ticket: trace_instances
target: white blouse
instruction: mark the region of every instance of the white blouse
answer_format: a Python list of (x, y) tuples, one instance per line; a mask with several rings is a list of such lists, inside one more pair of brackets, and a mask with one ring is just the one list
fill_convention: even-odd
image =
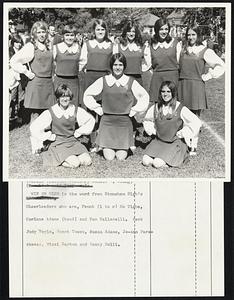
[[(168, 44), (166, 41), (162, 42), (158, 42), (157, 44), (153, 44), (152, 46), (155, 51), (157, 48), (161, 48), (168, 49), (173, 44), (174, 40), (174, 38), (172, 38), (172, 39)], [(176, 54), (177, 62), (179, 62), (180, 56), (182, 49), (182, 42), (178, 42), (176, 46)], [(148, 61), (148, 64), (151, 68), (152, 64), (152, 61), (150, 49), (150, 46), (149, 46), (147, 47), (146, 48), (147, 54), (145, 54), (149, 57), (147, 61)]]
[[(30, 42), (29, 42), (23, 46), (18, 52), (13, 55), (10, 61), (10, 65), (12, 69), (16, 72), (25, 74), (27, 76), (31, 73), (24, 64), (26, 64), (33, 60), (34, 56), (35, 49), (34, 45)], [(37, 47), (42, 51), (46, 50), (46, 49), (45, 45), (39, 42), (37, 42)]]
[(78, 43), (74, 43), (70, 46), (69, 46), (64, 42), (62, 42), (58, 44), (53, 46), (53, 56), (55, 60), (57, 53), (57, 46), (59, 50), (62, 53), (69, 52), (67, 53), (73, 54), (77, 54), (75, 53), (79, 52), (79, 47)]
[[(48, 140), (54, 141), (56, 138), (55, 134), (51, 131), (45, 132), (45, 129), (51, 125), (52, 119), (51, 114), (49, 110), (45, 110), (38, 118), (34, 120), (30, 126), (30, 130), (31, 136), (30, 136), (32, 148), (32, 153), (35, 154), (37, 150), (43, 148), (43, 141)], [(76, 118), (79, 128), (75, 130), (74, 135), (77, 138), (82, 135), (89, 135), (92, 131), (95, 124), (95, 120), (93, 116), (82, 108), (78, 106)], [(71, 116), (73, 116), (75, 111), (75, 107), (72, 103), (65, 111), (57, 104), (52, 106), (53, 113), (60, 119), (63, 115), (67, 120)]]
[[(94, 110), (96, 113), (100, 114), (100, 112), (101, 104), (97, 103), (94, 97), (101, 93), (103, 89), (103, 77), (102, 77), (98, 79), (95, 82), (87, 88), (84, 94), (84, 98), (83, 99), (84, 103), (90, 110)], [(149, 96), (145, 89), (135, 80), (134, 79), (131, 89), (132, 92), (137, 101), (137, 102), (131, 109), (130, 116), (134, 115), (138, 112), (143, 112), (147, 109), (149, 102)], [(107, 83), (110, 87), (114, 85), (114, 84), (119, 87), (120, 86), (125, 86), (128, 82), (130, 78), (130, 77), (126, 75), (122, 75), (121, 78), (117, 79), (111, 74), (110, 75), (106, 75), (105, 78)]]
[(95, 39), (91, 40), (90, 40), (84, 43), (81, 49), (80, 61), (79, 66), (79, 71), (81, 71), (87, 63), (88, 59), (88, 53), (87, 44), (88, 42), (91, 47), (91, 48), (95, 48), (96, 46), (100, 49), (106, 49), (110, 47), (112, 43), (107, 41), (99, 42)]
[[(183, 128), (177, 132), (177, 136), (180, 138), (184, 138), (187, 145), (190, 146), (191, 144), (191, 139), (193, 139), (197, 137), (199, 133), (200, 128), (202, 124), (200, 119), (186, 107), (184, 105), (181, 110), (181, 112), (180, 116), (183, 121)], [(151, 106), (147, 112), (144, 120), (143, 125), (145, 130), (148, 135), (156, 134), (156, 130), (154, 120), (154, 112), (156, 103), (155, 105)], [(163, 106), (163, 114), (166, 115), (169, 111), (168, 106)], [(180, 104), (181, 103), (177, 101), (176, 106), (176, 110), (179, 106)]]
[[(205, 81), (206, 81), (213, 78), (218, 78), (225, 73), (225, 64), (224, 62), (212, 49), (208, 48), (205, 52), (203, 57), (206, 63), (208, 64), (209, 68), (207, 73), (206, 74), (202, 74), (202, 80)], [(189, 46), (187, 49), (189, 54), (193, 54), (197, 55), (206, 47), (203, 45), (198, 45), (200, 46), (193, 45), (195, 46)]]

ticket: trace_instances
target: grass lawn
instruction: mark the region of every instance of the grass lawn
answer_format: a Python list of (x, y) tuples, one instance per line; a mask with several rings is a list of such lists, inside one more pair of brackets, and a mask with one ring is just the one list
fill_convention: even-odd
[[(126, 161), (116, 161), (108, 162), (100, 155), (95, 153), (91, 153), (93, 164), (89, 167), (81, 167), (77, 169), (68, 169), (63, 167), (51, 168), (43, 168), (41, 156), (36, 156), (31, 154), (31, 148), (29, 136), (29, 125), (24, 125), (9, 131), (9, 178), (23, 179), (26, 178), (115, 178), (119, 177), (128, 178), (199, 178), (221, 178), (225, 177), (225, 150), (223, 146), (211, 132), (208, 128), (203, 126), (200, 134), (197, 155), (190, 158), (189, 162), (180, 168), (166, 168), (159, 170), (152, 167), (144, 167), (141, 163), (143, 152), (142, 148), (138, 146), (134, 155), (129, 156)], [(225, 126), (224, 119), (225, 115), (224, 76), (216, 80), (211, 80), (207, 84), (207, 92), (209, 109), (202, 113), (201, 118), (203, 120), (223, 139), (225, 138)], [(137, 142), (144, 147), (146, 146), (141, 141), (148, 142), (151, 138), (145, 137)]]

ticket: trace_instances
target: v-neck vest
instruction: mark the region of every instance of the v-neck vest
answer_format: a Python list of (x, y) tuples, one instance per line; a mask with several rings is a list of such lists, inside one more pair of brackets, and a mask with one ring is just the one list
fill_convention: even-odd
[(30, 62), (30, 66), (33, 73), (38, 77), (51, 77), (52, 75), (52, 70), (53, 58), (52, 51), (46, 49), (43, 51), (37, 48), (34, 52), (34, 57), (32, 61)]

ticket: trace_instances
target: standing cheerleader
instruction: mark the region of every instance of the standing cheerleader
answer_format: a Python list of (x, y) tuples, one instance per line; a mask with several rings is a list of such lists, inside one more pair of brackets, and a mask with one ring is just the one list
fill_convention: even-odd
[[(102, 116), (96, 143), (99, 147), (103, 148), (103, 155), (106, 160), (112, 160), (116, 157), (118, 160), (122, 160), (126, 159), (129, 150), (134, 144), (132, 123), (130, 117), (134, 116), (137, 112), (142, 112), (147, 109), (149, 102), (149, 98), (148, 94), (142, 86), (134, 79), (124, 74), (124, 71), (126, 67), (126, 59), (122, 53), (116, 53), (110, 58), (110, 67), (113, 73), (100, 78), (87, 89), (84, 94), (84, 104), (91, 110), (95, 111), (98, 115)], [(102, 92), (102, 105), (96, 102), (94, 97)], [(134, 96), (137, 100), (137, 102), (134, 106)]]
[[(52, 51), (49, 50), (49, 45), (47, 37), (47, 23), (40, 21), (34, 23), (31, 30), (31, 41), (25, 45), (11, 58), (10, 63), (11, 66), (14, 71), (25, 74), (29, 79), (25, 92), (24, 107), (30, 109), (31, 117), (31, 121), (37, 117), (42, 111), (48, 108), (53, 105), (55, 101), (54, 94), (54, 89), (52, 79), (52, 74), (53, 58)], [(30, 70), (23, 64), (27, 64), (28, 62), (30, 66)]]
[(179, 76), (179, 63), (178, 65), (181, 49), (181, 43), (176, 40), (178, 39), (170, 37), (170, 25), (167, 20), (163, 18), (164, 19), (159, 19), (155, 22), (154, 29), (155, 34), (151, 41), (150, 52), (151, 62), (153, 70), (153, 75), (151, 80), (150, 91), (150, 98), (151, 102), (157, 101), (160, 86), (163, 81), (167, 80), (172, 81), (177, 85)]
[(109, 65), (111, 54), (112, 56), (113, 47), (112, 43), (108, 37), (108, 32), (106, 23), (100, 19), (96, 19), (93, 24), (93, 32), (94, 38), (84, 43), (82, 47), (81, 53), (80, 64), (80, 70), (86, 70), (85, 79), (85, 89), (87, 88), (94, 82), (99, 78), (109, 73), (110, 71)]
[(79, 63), (80, 55), (80, 47), (75, 38), (77, 31), (75, 26), (69, 25), (65, 25), (63, 29), (63, 42), (56, 44), (53, 48), (53, 52), (55, 63), (56, 63), (54, 83), (55, 89), (57, 88), (59, 84), (63, 83), (69, 86), (72, 92), (73, 96), (72, 103), (76, 106), (78, 106), (79, 83), (78, 80)]
[[(184, 103), (183, 104), (193, 111), (197, 116), (200, 116), (201, 110), (207, 108), (207, 100), (205, 88), (205, 82), (212, 78), (217, 78), (221, 76), (224, 72), (224, 63), (222, 59), (216, 55), (212, 49), (207, 48), (202, 44), (202, 40), (201, 29), (198, 27), (188, 27), (186, 31), (186, 43), (182, 51), (180, 61), (180, 72), (179, 89), (178, 91), (180, 100)], [(205, 74), (205, 64), (209, 65), (208, 73)]]
[(149, 65), (149, 56), (145, 51), (146, 46), (142, 44), (142, 39), (140, 31), (137, 24), (132, 21), (130, 21), (123, 27), (122, 38), (120, 41), (119, 48), (119, 52), (123, 54), (126, 58), (127, 66), (124, 72), (126, 75), (134, 77), (142, 86), (142, 71), (147, 71), (147, 62)]
[(201, 124), (201, 120), (187, 108), (177, 101), (177, 89), (175, 83), (170, 81), (166, 81), (161, 84), (158, 101), (157, 103), (150, 107), (145, 117), (145, 120), (143, 124), (148, 135), (157, 135), (152, 140), (145, 150), (145, 153), (143, 157), (143, 165), (147, 166), (152, 165), (156, 168), (167, 166), (180, 167), (188, 156), (188, 147), (192, 147), (193, 139), (198, 136), (199, 131)]
[[(61, 166), (73, 168), (79, 167), (81, 165), (91, 165), (91, 159), (85, 146), (80, 143), (77, 138), (84, 134), (86, 135), (91, 133), (95, 122), (94, 118), (87, 112), (83, 109), (72, 104), (71, 105), (72, 95), (73, 97), (71, 90), (64, 84), (60, 84), (56, 90), (55, 94), (58, 103), (42, 113), (30, 126), (32, 150), (33, 154), (39, 154), (44, 147), (43, 142), (49, 142), (48, 150), (42, 152), (43, 158), (43, 166)], [(51, 131), (44, 131), (50, 126)], [(79, 128), (75, 130), (76, 122)]]

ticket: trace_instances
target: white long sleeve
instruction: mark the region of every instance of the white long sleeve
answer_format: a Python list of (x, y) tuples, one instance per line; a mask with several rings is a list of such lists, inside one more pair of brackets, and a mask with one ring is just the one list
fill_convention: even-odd
[(213, 78), (217, 78), (224, 74), (225, 70), (225, 64), (223, 60), (211, 49), (207, 49), (204, 54), (204, 59), (209, 66), (210, 67), (207, 74), (205, 74), (207, 78), (206, 79), (205, 81), (210, 79)]
[(10, 65), (13, 70), (19, 73), (27, 73), (27, 67), (23, 64), (29, 63), (34, 57), (34, 45), (30, 42), (25, 45), (17, 52), (13, 55), (10, 61)]
[(190, 111), (187, 107), (183, 106), (183, 107), (181, 110), (181, 114), (180, 116), (184, 123), (182, 130), (182, 134), (185, 139), (187, 136), (187, 127), (189, 128), (191, 133), (191, 137), (189, 138), (197, 137), (199, 133), (200, 128), (202, 124), (200, 120), (194, 113)]
[(82, 108), (80, 107), (78, 107), (77, 112), (77, 122), (79, 127), (76, 131), (76, 134), (81, 135), (89, 135), (92, 131), (94, 127), (95, 123), (95, 120), (93, 116)]
[(148, 42), (145, 46), (143, 54), (144, 56), (144, 58), (142, 62), (142, 71), (144, 72), (148, 71), (151, 67), (152, 66), (151, 57), (150, 46)]
[(135, 80), (134, 79), (131, 89), (133, 94), (137, 101), (137, 102), (131, 109), (132, 111), (139, 112), (144, 112), (148, 108), (149, 102), (149, 95), (145, 89)]
[(177, 62), (179, 63), (181, 53), (182, 49), (182, 42), (178, 42), (176, 46), (176, 52)]
[(81, 49), (81, 52), (79, 64), (79, 71), (81, 71), (87, 63), (88, 57), (87, 43), (85, 41)]
[(90, 109), (95, 111), (96, 107), (97, 108), (102, 106), (98, 103), (96, 101), (94, 97), (98, 95), (102, 92), (103, 88), (103, 77), (102, 77), (98, 79), (85, 90), (83, 98), (83, 101), (86, 107)]
[(144, 129), (148, 135), (156, 134), (156, 130), (154, 120), (154, 115), (155, 105), (157, 104), (153, 105), (148, 109), (148, 110), (146, 114), (144, 119), (143, 124)]

